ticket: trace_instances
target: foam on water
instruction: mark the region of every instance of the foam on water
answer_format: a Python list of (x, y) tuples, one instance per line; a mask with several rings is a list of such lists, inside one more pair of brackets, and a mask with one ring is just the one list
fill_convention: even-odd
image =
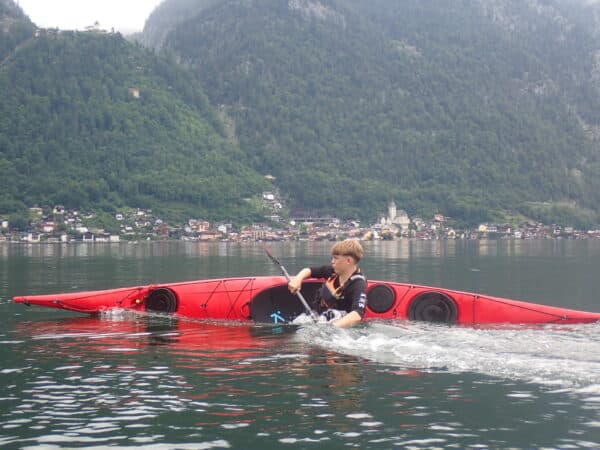
[[(305, 326), (297, 331), (296, 339), (344, 353), (382, 363), (400, 366), (406, 368), (455, 373), (468, 372), (480, 373), (494, 377), (538, 383), (584, 394), (590, 400), (600, 397), (600, 323), (575, 325), (467, 327), (414, 322), (382, 323), (374, 322), (354, 329), (338, 329), (334, 327)], [(519, 392), (514, 395), (528, 395)]]

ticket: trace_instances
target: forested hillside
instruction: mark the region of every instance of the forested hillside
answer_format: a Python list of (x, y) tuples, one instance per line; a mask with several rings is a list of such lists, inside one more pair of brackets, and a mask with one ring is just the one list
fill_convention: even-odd
[(33, 36), (35, 28), (34, 24), (24, 15), (22, 10), (15, 4), (13, 0), (0, 0), (0, 64), (3, 64), (4, 59), (20, 44)]
[(573, 0), (468, 0), (457, 2), (449, 0), (242, 0), (205, 1), (166, 0), (147, 21), (143, 40), (171, 54), (197, 74), (213, 105), (217, 105), (231, 118), (238, 142), (256, 171), (273, 174), (294, 209), (371, 217), (392, 199), (412, 214), (438, 212), (469, 223), (500, 218), (510, 210), (538, 219), (579, 224), (597, 223), (600, 204), (600, 169), (597, 137), (600, 123), (598, 8), (593, 3)]
[(35, 204), (48, 205), (62, 204), (71, 208), (99, 208), (110, 211), (119, 206), (151, 208), (167, 217), (195, 217), (254, 220), (258, 211), (246, 199), (260, 193), (264, 187), (264, 178), (249, 168), (244, 153), (227, 141), (223, 127), (205, 95), (202, 87), (190, 73), (170, 59), (155, 56), (151, 51), (129, 43), (119, 34), (43, 31), (38, 36), (29, 39), (6, 59), (0, 70), (0, 170), (3, 188), (0, 192), (0, 214), (22, 209)]
[(153, 208), (166, 217), (198, 216), (244, 222), (260, 218), (259, 206), (248, 200), (270, 187), (263, 175), (274, 175), (276, 185), (295, 213), (319, 213), (373, 220), (392, 199), (411, 215), (441, 213), (465, 224), (502, 219), (516, 213), (536, 220), (587, 227), (600, 223), (600, 5), (583, 0), (212, 0), (166, 0), (151, 15), (139, 40), (156, 52), (130, 43), (118, 34), (37, 30), (13, 0), (0, 0), (0, 169), (4, 186), (0, 193), (0, 215), (38, 204), (110, 210), (123, 206)]

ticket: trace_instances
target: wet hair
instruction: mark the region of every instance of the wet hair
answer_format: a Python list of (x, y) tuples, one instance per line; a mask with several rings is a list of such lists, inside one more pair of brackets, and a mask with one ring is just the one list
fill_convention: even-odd
[(334, 255), (350, 256), (358, 263), (364, 255), (363, 249), (360, 243), (357, 239), (347, 239), (337, 243), (332, 247), (331, 254)]

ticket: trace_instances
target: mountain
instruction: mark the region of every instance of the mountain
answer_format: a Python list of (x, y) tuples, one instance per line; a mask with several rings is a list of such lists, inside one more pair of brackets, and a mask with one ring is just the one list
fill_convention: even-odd
[(122, 206), (150, 208), (168, 218), (200, 217), (215, 219), (255, 220), (259, 211), (250, 200), (265, 188), (265, 178), (250, 168), (240, 148), (229, 142), (223, 125), (195, 77), (174, 62), (138, 45), (130, 44), (119, 34), (96, 32), (64, 32), (56, 30), (41, 30), (13, 49), (0, 66), (0, 170), (3, 182), (0, 194), (0, 215), (37, 204), (50, 206), (60, 204), (72, 208), (98, 208), (110, 211)]
[(35, 26), (23, 12), (19, 6), (12, 0), (0, 0), (0, 64), (2, 64), (5, 58), (20, 44), (33, 36), (35, 30)]
[(158, 49), (162, 48), (169, 33), (179, 23), (202, 11), (211, 6), (218, 4), (222, 0), (171, 0), (158, 5), (146, 21), (144, 33), (136, 37), (140, 42), (146, 46)]
[(599, 9), (596, 3), (582, 0), (329, 0), (166, 0), (148, 19), (141, 40), (169, 54), (196, 73), (212, 104), (218, 106), (255, 171), (273, 174), (295, 210), (372, 217), (392, 199), (412, 214), (441, 213), (467, 223), (504, 218), (513, 212), (537, 219), (586, 225), (599, 222), (600, 198), (600, 60)]

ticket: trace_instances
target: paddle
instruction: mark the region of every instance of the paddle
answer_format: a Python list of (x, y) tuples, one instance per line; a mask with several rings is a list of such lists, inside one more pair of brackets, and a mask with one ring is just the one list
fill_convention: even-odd
[[(283, 274), (289, 283), (291, 279), (290, 276), (286, 269), (272, 254), (270, 250), (266, 244), (263, 244), (263, 246), (267, 255), (271, 260), (274, 264), (278, 265)], [(295, 294), (299, 299), (302, 303), (305, 308), (306, 312), (308, 313), (315, 323), (318, 322), (318, 315), (315, 311), (311, 309), (301, 292), (298, 289)]]

